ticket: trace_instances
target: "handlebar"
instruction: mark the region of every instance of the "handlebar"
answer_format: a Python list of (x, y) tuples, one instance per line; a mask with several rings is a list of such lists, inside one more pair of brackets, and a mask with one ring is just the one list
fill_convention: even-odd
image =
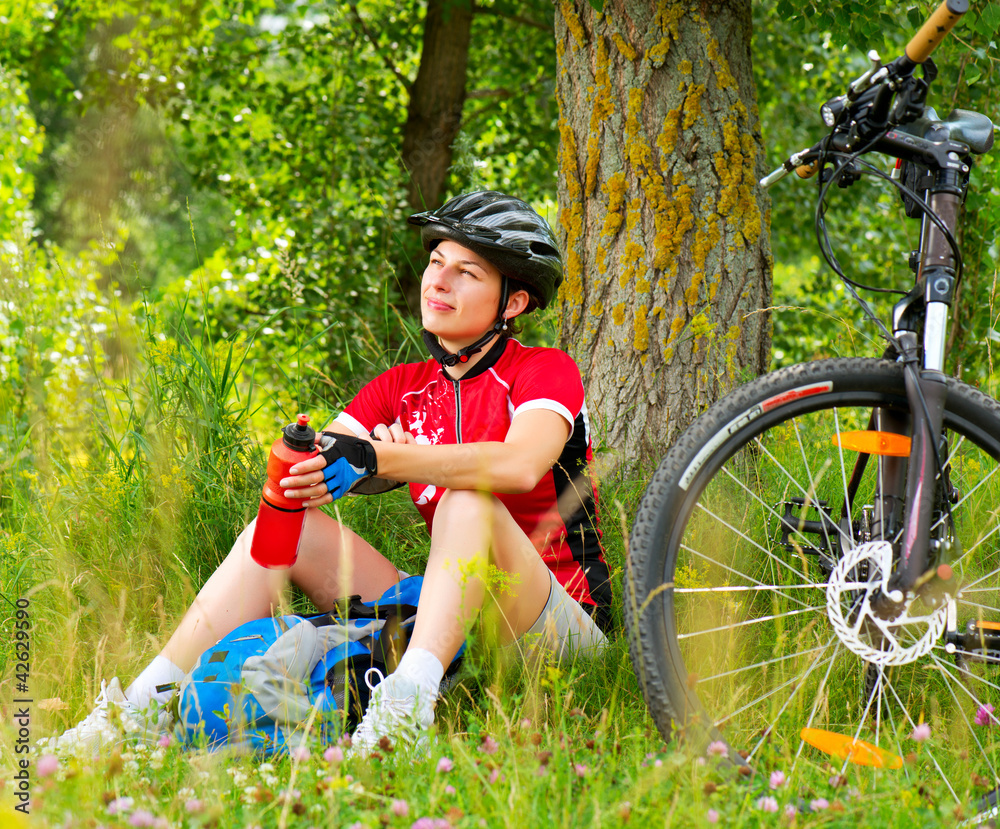
[(943, 40), (969, 8), (969, 0), (944, 0), (920, 29), (911, 39), (905, 49), (906, 58), (914, 64), (921, 64), (928, 59), (931, 54)]
[[(917, 66), (924, 64), (969, 8), (969, 0), (944, 0), (906, 45), (904, 54), (888, 66), (883, 67), (876, 52), (868, 53), (873, 66), (863, 76), (850, 85), (848, 93), (827, 103), (824, 110), (835, 104), (829, 115), (824, 111), (824, 120), (828, 127), (835, 128), (841, 123), (841, 113), (855, 107), (866, 113), (884, 129), (891, 125), (884, 122), (892, 119), (889, 114), (894, 94), (910, 77)], [(759, 182), (761, 188), (768, 189), (793, 171), (801, 178), (809, 178), (817, 173), (822, 147), (822, 142), (794, 154)], [(849, 140), (840, 149), (850, 148), (853, 142)], [(870, 131), (869, 139), (876, 134)]]

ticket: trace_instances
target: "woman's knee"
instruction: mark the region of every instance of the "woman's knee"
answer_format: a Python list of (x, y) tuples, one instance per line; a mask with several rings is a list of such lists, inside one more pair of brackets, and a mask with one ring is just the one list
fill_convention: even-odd
[(448, 520), (453, 517), (467, 524), (480, 519), (491, 519), (496, 510), (505, 508), (496, 496), (492, 494), (473, 490), (453, 490), (449, 489), (443, 493), (435, 509), (435, 525), (442, 519)]

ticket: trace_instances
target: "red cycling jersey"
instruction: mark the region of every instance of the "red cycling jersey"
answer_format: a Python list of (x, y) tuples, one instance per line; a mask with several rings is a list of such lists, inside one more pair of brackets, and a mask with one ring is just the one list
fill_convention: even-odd
[[(569, 594), (592, 611), (601, 628), (609, 628), (611, 593), (608, 568), (601, 549), (597, 517), (597, 493), (588, 471), (592, 453), (583, 387), (578, 368), (570, 356), (557, 349), (525, 347), (512, 338), (497, 342), (472, 369), (458, 381), (449, 377), (435, 360), (396, 366), (368, 383), (335, 420), (364, 438), (378, 425), (397, 422), (421, 444), (449, 444), (504, 440), (514, 417), (530, 409), (548, 409), (566, 418), (572, 430), (560, 458), (531, 492), (497, 495)], [(432, 532), (435, 509), (444, 488), (425, 484), (410, 484), (411, 497)]]

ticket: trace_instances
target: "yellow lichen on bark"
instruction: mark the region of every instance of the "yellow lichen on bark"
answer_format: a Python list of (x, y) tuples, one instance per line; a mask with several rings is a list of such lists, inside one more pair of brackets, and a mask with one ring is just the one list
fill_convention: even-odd
[(644, 58), (652, 63), (654, 67), (660, 67), (665, 60), (670, 48), (672, 41), (679, 38), (679, 29), (678, 24), (685, 14), (685, 10), (680, 3), (661, 0), (658, 6), (653, 22), (653, 28), (659, 29), (661, 36), (660, 40), (646, 51)]
[(633, 345), (636, 350), (642, 352), (648, 350), (649, 340), (649, 334), (647, 322), (647, 306), (643, 304), (639, 306), (635, 313), (634, 320), (634, 334)]
[(704, 93), (706, 88), (704, 84), (691, 84), (684, 102), (684, 116), (682, 125), (683, 129), (690, 129), (701, 115), (701, 98)]
[(683, 329), (685, 324), (683, 319), (680, 317), (675, 317), (672, 321), (670, 327), (670, 332), (666, 344), (669, 344), (675, 341)]
[(600, 144), (603, 125), (614, 112), (614, 103), (609, 75), (609, 56), (604, 37), (597, 36), (597, 45), (595, 83), (593, 93), (587, 150), (587, 159), (585, 175), (585, 194), (589, 197), (595, 192), (598, 176), (598, 167), (600, 159)]
[[(558, 123), (561, 138), (559, 153), (559, 164), (568, 197), (566, 205), (560, 210), (559, 218), (560, 224), (566, 234), (564, 270), (564, 279), (559, 291), (559, 295), (562, 301), (572, 307), (571, 320), (573, 324), (579, 321), (580, 309), (583, 304), (583, 265), (577, 248), (583, 235), (582, 190), (578, 176), (577, 152), (575, 136), (567, 119), (561, 116)], [(560, 101), (560, 110), (564, 110)]]
[(708, 56), (715, 65), (717, 86), (721, 90), (734, 89), (737, 85), (728, 62), (722, 52), (719, 43), (711, 34), (710, 29), (705, 25), (702, 32), (706, 35)]
[(638, 55), (634, 48), (622, 38), (622, 36), (616, 32), (612, 34), (612, 39), (619, 52), (630, 62), (634, 62)]
[(611, 176), (602, 187), (608, 197), (608, 207), (601, 233), (603, 237), (610, 238), (615, 236), (622, 224), (623, 220), (622, 209), (627, 191), (627, 185), (624, 172), (620, 171)]
[(597, 269), (600, 276), (605, 276), (608, 270), (607, 253), (608, 253), (607, 249), (604, 245), (598, 244), (596, 254)]
[(625, 303), (621, 302), (612, 308), (612, 319), (615, 325), (620, 326), (624, 324), (625, 320)]
[(563, 0), (560, 3), (560, 8), (568, 30), (579, 48), (585, 47), (586, 42), (586, 36), (582, 25), (579, 18), (576, 13), (570, 0)]
[(705, 221), (703, 227), (696, 232), (692, 250), (693, 263), (696, 270), (704, 271), (709, 253), (722, 240), (717, 216), (711, 215)]
[(667, 112), (663, 124), (663, 128), (656, 142), (661, 154), (661, 169), (666, 166), (675, 149), (680, 130), (681, 120), (681, 109), (677, 108)]
[(685, 291), (685, 300), (689, 306), (694, 306), (698, 304), (700, 288), (702, 282), (704, 278), (704, 272), (698, 271), (693, 274), (688, 287)]
[(739, 116), (747, 114), (744, 106), (734, 107), (738, 119), (726, 121), (723, 126), (723, 149), (712, 156), (721, 187), (717, 210), (719, 215), (733, 219), (747, 244), (754, 245), (761, 235), (762, 217), (755, 196), (755, 183), (754, 172), (757, 152), (752, 136), (746, 132), (740, 134), (738, 124), (747, 122)]

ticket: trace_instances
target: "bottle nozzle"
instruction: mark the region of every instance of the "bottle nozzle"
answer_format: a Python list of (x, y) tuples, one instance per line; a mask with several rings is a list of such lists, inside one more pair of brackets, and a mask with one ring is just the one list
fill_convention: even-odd
[(297, 418), (297, 422), (300, 427), (304, 426), (308, 423), (310, 419), (309, 415), (304, 413), (300, 413)]

